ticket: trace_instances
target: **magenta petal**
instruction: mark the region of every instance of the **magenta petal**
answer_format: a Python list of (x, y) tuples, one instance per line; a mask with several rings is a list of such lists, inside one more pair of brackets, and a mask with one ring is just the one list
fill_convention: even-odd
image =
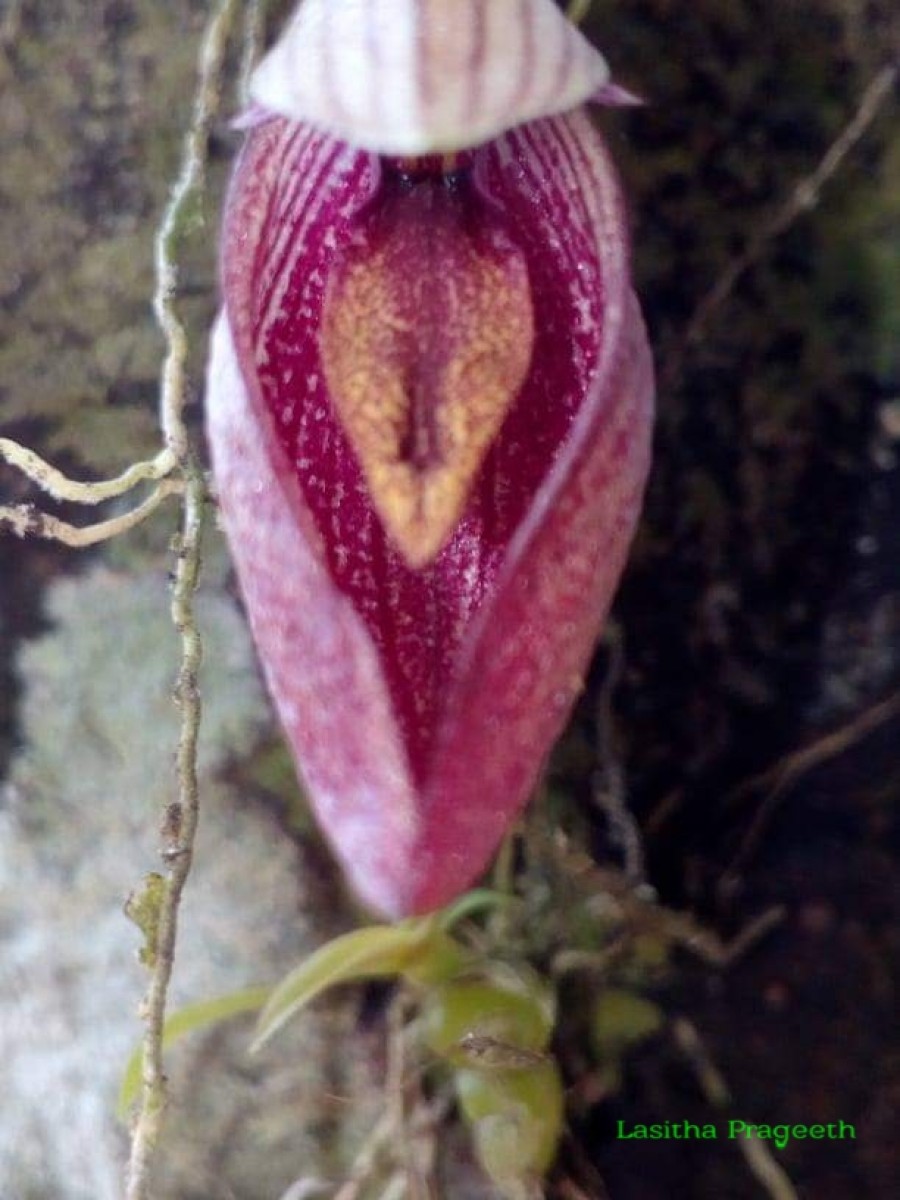
[(528, 262), (536, 333), (530, 373), (487, 455), (457, 530), (431, 565), (412, 571), (387, 538), (325, 387), (316, 338), (329, 271), (380, 186), (379, 160), (296, 123), (278, 119), (254, 127), (236, 169), (224, 230), (224, 312), (214, 336), (208, 389), (209, 433), (222, 510), (265, 673), (317, 814), (359, 895), (392, 917), (444, 905), (478, 877), (533, 786), (541, 765), (571, 708), (628, 552), (648, 468), (653, 382), (645, 332), (630, 287), (624, 215), (615, 175), (599, 136), (581, 111), (515, 129), (471, 155), (471, 221), (504, 225)]

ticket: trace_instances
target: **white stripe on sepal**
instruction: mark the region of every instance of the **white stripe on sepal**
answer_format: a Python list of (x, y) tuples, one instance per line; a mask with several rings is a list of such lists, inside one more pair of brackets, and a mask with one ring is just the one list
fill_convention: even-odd
[(516, 125), (577, 108), (610, 81), (606, 62), (550, 0), (302, 0), (285, 32), (257, 68), (251, 84), (251, 98), (272, 111), (316, 126), (359, 148), (393, 156), (456, 152), (485, 142)]

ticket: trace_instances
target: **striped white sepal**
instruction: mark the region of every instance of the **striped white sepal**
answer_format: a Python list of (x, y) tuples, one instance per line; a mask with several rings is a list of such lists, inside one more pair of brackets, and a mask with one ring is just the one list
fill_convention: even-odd
[(302, 0), (286, 31), (257, 68), (251, 86), (252, 99), (271, 111), (314, 125), (359, 148), (390, 155), (421, 155), (461, 150), (486, 142), (508, 129), (531, 120), (564, 112), (583, 104), (610, 81), (605, 60), (549, 0)]

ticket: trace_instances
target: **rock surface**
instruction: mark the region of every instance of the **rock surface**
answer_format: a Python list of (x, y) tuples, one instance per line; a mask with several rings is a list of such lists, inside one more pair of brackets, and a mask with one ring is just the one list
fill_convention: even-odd
[[(167, 613), (167, 581), (159, 571), (116, 571), (97, 566), (78, 578), (59, 581), (49, 589), (46, 611), (54, 630), (26, 647), (21, 656), (23, 749), (15, 757), (0, 819), (0, 1056), (4, 1062), (3, 1117), (0, 1123), (0, 1177), (3, 1197), (108, 1200), (121, 1196), (126, 1134), (114, 1117), (115, 1099), (125, 1062), (141, 1034), (136, 1009), (146, 981), (137, 957), (141, 934), (121, 912), (125, 898), (158, 863), (154, 836), (159, 813), (172, 793), (176, 714), (171, 695), (176, 643)], [(172, 997), (174, 1006), (277, 978), (316, 943), (305, 912), (313, 898), (304, 881), (303, 855), (272, 819), (221, 778), (229, 764), (250, 750), (269, 721), (243, 622), (233, 602), (220, 591), (206, 591), (198, 609), (207, 649), (200, 683), (205, 699), (200, 761), (204, 805), (195, 866), (185, 895)], [(170, 1052), (174, 1100), (159, 1193), (172, 1198), (196, 1194), (276, 1197), (297, 1175), (324, 1160), (303, 1114), (328, 1085), (327, 1044), (350, 1014), (332, 1009), (331, 1016), (300, 1021), (258, 1059), (247, 1059), (247, 1022), (190, 1039)]]

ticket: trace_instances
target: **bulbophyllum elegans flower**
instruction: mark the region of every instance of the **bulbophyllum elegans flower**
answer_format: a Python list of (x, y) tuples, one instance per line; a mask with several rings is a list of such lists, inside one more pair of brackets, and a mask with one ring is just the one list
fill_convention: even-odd
[(626, 558), (648, 469), (654, 378), (645, 332), (631, 288), (625, 213), (615, 171), (584, 106), (589, 100), (622, 101), (602, 58), (547, 0), (304, 0), (283, 37), (256, 70), (247, 139), (235, 168), (222, 231), (223, 310), (213, 337), (207, 394), (209, 435), (222, 512), (265, 674), (315, 810), (357, 893), (390, 917), (427, 910), (449, 902), (478, 876), (526, 799), (574, 701)]

